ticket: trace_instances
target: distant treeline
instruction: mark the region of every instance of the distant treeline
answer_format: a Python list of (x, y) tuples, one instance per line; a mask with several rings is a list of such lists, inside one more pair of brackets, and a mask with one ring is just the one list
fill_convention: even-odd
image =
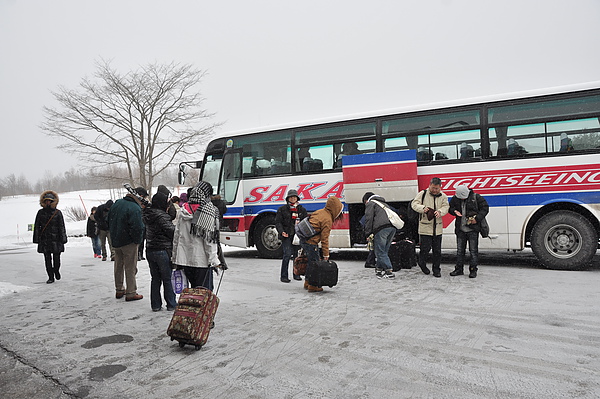
[[(13, 174), (0, 179), (0, 198), (8, 196), (31, 194), (37, 194), (49, 189), (59, 192), (65, 192), (87, 190), (121, 188), (123, 183), (128, 182), (127, 171), (116, 168), (94, 172), (72, 169), (62, 174), (55, 175), (47, 171), (44, 177), (36, 182), (32, 183), (26, 179), (24, 175), (17, 176)], [(169, 186), (177, 185), (177, 168), (173, 167), (166, 172), (162, 174), (154, 181), (155, 185), (162, 184)], [(129, 182), (135, 185), (137, 182)]]

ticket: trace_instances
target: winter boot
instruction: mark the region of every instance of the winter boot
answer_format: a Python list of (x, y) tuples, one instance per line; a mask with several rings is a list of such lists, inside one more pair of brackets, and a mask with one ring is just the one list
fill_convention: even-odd
[(309, 285), (308, 285), (308, 292), (320, 292), (324, 290), (322, 289), (324, 288), (315, 286)]
[(307, 280), (306, 279), (305, 277), (304, 284), (304, 289), (308, 289), (309, 288), (309, 284)]
[(54, 275), (56, 280), (60, 280), (61, 278), (61, 274), (60, 276), (59, 270), (60, 266), (56, 266), (54, 269)]
[(462, 266), (455, 266), (455, 270), (449, 273), (450, 276), (455, 276), (464, 275), (464, 271)]
[(477, 267), (470, 267), (469, 269), (470, 273), (469, 274), (469, 278), (476, 278), (477, 276)]
[(46, 282), (48, 284), (53, 283), (55, 280), (54, 275), (54, 271), (52, 267), (47, 265), (46, 268), (47, 273), (49, 278)]

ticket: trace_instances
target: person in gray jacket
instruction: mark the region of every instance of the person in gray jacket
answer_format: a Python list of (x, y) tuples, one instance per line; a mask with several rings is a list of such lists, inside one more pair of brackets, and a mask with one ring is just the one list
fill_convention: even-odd
[(396, 228), (392, 224), (383, 207), (387, 207), (385, 199), (371, 192), (367, 192), (363, 197), (363, 203), (365, 203), (365, 233), (368, 237), (373, 233), (373, 243), (376, 260), (376, 276), (379, 278), (394, 278), (395, 276), (392, 270), (392, 265), (388, 253), (396, 232)]

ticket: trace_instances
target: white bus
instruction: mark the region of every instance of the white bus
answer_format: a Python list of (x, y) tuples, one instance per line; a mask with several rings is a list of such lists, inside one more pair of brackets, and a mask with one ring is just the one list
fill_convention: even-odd
[[(391, 204), (401, 209), (436, 176), (442, 179), (444, 192), (451, 197), (457, 185), (464, 183), (485, 197), (489, 204), (490, 239), (480, 239), (480, 250), (521, 250), (530, 246), (538, 260), (549, 269), (577, 269), (587, 266), (598, 249), (600, 230), (600, 81), (592, 84), (453, 103), (445, 103), (320, 122), (252, 131), (215, 139), (208, 144), (202, 161), (180, 164), (180, 177), (184, 176), (185, 164), (201, 168), (200, 179), (210, 182), (229, 206), (221, 232), (221, 243), (241, 247), (255, 246), (262, 257), (276, 258), (281, 256), (280, 242), (274, 227), (275, 212), (284, 202), (286, 192), (293, 188), (299, 192), (301, 202), (309, 212), (322, 208), (330, 194), (339, 197), (344, 204), (344, 219), (334, 226), (330, 240), (330, 247), (347, 248), (364, 246), (366, 240), (358, 222), (364, 213), (361, 197), (367, 190), (381, 195)], [(455, 248), (454, 218), (448, 214), (444, 219), (443, 248)]]

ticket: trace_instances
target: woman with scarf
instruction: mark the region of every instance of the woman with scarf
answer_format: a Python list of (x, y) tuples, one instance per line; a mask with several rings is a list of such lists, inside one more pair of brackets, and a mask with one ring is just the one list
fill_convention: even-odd
[(183, 269), (192, 287), (204, 287), (212, 291), (213, 287), (212, 268), (220, 266), (217, 249), (219, 236), (219, 210), (211, 203), (212, 187), (208, 182), (200, 181), (190, 191), (187, 202), (181, 208), (180, 216), (176, 226), (173, 241), (173, 250), (172, 261), (174, 265)]

